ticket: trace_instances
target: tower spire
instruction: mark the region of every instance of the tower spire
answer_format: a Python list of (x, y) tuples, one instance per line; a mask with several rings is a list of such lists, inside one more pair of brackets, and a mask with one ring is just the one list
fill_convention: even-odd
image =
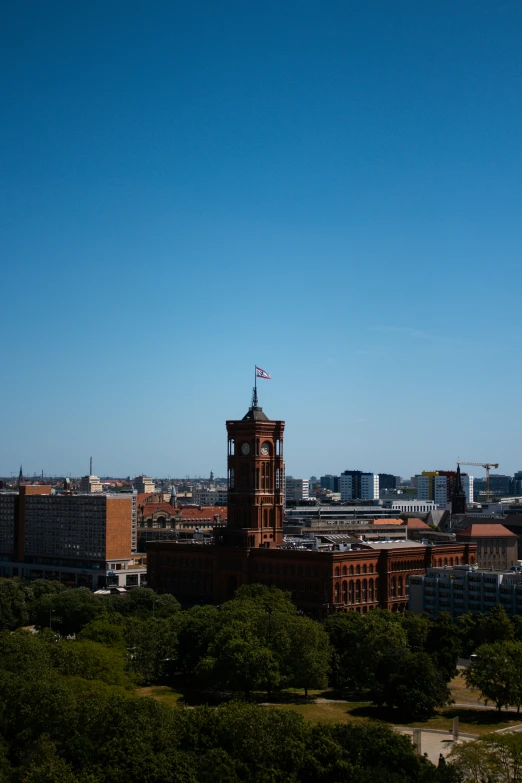
[(22, 465), (20, 465), (20, 467), (18, 479), (18, 486), (20, 487), (24, 479)]
[(466, 502), (467, 500), (465, 492), (463, 488), (460, 467), (460, 463), (458, 463), (457, 468), (451, 501), (452, 510), (452, 514), (466, 514)]

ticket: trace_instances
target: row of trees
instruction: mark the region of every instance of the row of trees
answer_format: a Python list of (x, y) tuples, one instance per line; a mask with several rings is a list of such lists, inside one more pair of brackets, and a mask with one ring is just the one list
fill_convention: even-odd
[(0, 616), (4, 628), (12, 629), (29, 620), (62, 636), (76, 636), (79, 642), (95, 642), (118, 654), (136, 683), (152, 684), (181, 671), (186, 683), (195, 687), (248, 694), (260, 690), (272, 692), (288, 687), (321, 689), (331, 685), (347, 696), (355, 696), (400, 709), (404, 718), (423, 719), (450, 699), (448, 683), (455, 674), (458, 657), (474, 650), (479, 652), (479, 663), (467, 671), (468, 683), (499, 707), (522, 704), (522, 627), (516, 618), (510, 620), (500, 606), (485, 616), (463, 615), (456, 623), (445, 613), (435, 620), (411, 614), (399, 615), (379, 610), (363, 615), (353, 612), (331, 616), (322, 624), (301, 616), (283, 591), (258, 585), (241, 587), (235, 598), (219, 607), (205, 605), (184, 611), (172, 595), (157, 595), (151, 590), (138, 588), (123, 596), (95, 596), (87, 588), (67, 589), (59, 583), (42, 581), (23, 583), (17, 580), (0, 580)]
[(522, 734), (514, 732), (487, 734), (476, 741), (455, 745), (449, 756), (449, 761), (462, 783), (522, 783)]
[(410, 740), (378, 724), (311, 726), (294, 712), (234, 702), (218, 707), (174, 708), (134, 695), (132, 674), (127, 671), (116, 637), (104, 644), (80, 637), (88, 627), (74, 640), (56, 642), (54, 633), (46, 629), (34, 637), (25, 631), (0, 632), (0, 782), (5, 783), (167, 783), (283, 783), (336, 783), (342, 780), (364, 783), (384, 781), (395, 783), (450, 783), (458, 780), (451, 770), (438, 770), (425, 759), (414, 754)]

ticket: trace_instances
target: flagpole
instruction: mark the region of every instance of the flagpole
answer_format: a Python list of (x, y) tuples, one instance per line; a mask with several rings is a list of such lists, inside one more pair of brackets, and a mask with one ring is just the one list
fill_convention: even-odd
[(257, 407), (258, 405), (257, 390), (257, 366), (255, 366), (254, 375), (255, 380), (254, 387), (254, 392), (253, 396), (252, 407)]

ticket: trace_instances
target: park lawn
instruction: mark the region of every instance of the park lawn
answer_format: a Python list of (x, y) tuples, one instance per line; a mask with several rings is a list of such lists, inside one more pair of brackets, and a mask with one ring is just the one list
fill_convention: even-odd
[(350, 703), (330, 702), (326, 703), (304, 705), (298, 704), (272, 705), (279, 709), (289, 709), (299, 713), (308, 721), (316, 723), (344, 723), (378, 721), (393, 725), (416, 728), (447, 731), (448, 735), (452, 733), (454, 717), (459, 716), (459, 728), (461, 733), (480, 735), (508, 727), (522, 724), (522, 715), (518, 716), (514, 713), (498, 712), (491, 710), (484, 710), (469, 708), (447, 707), (437, 711), (435, 715), (426, 721), (410, 722), (401, 721), (394, 710), (382, 709), (367, 703), (354, 702)]
[(484, 701), (480, 697), (480, 693), (477, 691), (468, 687), (463, 675), (460, 673), (454, 678), (453, 678), (449, 684), (450, 691), (455, 702), (463, 701), (477, 704), (484, 704)]
[(136, 692), (138, 696), (151, 697), (162, 703), (174, 706), (178, 703), (180, 699), (183, 699), (183, 694), (174, 690), (167, 686), (149, 686), (137, 688)]
[(367, 722), (368, 718), (364, 716), (359, 716), (352, 714), (352, 709), (366, 707), (366, 704), (354, 703), (328, 702), (329, 703), (311, 704), (274, 704), (269, 706), (279, 709), (291, 710), (301, 715), (305, 720), (315, 723), (358, 723)]

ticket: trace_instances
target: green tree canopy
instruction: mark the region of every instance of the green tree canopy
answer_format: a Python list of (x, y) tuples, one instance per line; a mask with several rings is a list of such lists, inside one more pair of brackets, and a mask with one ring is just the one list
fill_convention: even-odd
[(396, 650), (382, 658), (376, 672), (376, 680), (373, 692), (373, 699), (378, 704), (398, 709), (406, 718), (414, 720), (423, 720), (432, 715), (436, 707), (442, 706), (450, 701), (451, 696), (444, 677), (436, 667), (431, 656), (423, 652), (413, 653), (407, 650)]
[(483, 698), (494, 703), (499, 710), (508, 705), (516, 706), (519, 710), (522, 703), (522, 642), (509, 641), (505, 642), (500, 641), (493, 644), (484, 644), (476, 650), (477, 658), (473, 665), (466, 669), (464, 675), (468, 686), (479, 690)]

